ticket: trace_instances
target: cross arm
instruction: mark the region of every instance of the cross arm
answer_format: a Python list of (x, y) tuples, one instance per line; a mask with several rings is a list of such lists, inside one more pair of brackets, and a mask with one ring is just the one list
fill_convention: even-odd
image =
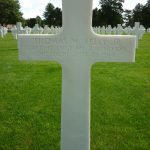
[(89, 48), (92, 52), (91, 57), (93, 62), (135, 62), (136, 43), (136, 36), (120, 35), (94, 35), (94, 36), (90, 43)]
[(136, 38), (135, 36), (115, 36), (106, 36), (91, 34), (90, 36), (82, 37), (72, 37), (56, 35), (19, 35), (18, 43), (20, 60), (49, 60), (61, 62), (67, 59), (70, 60), (76, 59), (77, 60), (85, 60), (91, 63), (100, 62), (134, 62), (135, 60)]
[(63, 55), (60, 51), (61, 47), (59, 47), (59, 43), (61, 39), (56, 35), (33, 35), (21, 35), (21, 33), (18, 37), (18, 41), (19, 55), (19, 59), (22, 60), (38, 60), (42, 61), (47, 60), (56, 60)]

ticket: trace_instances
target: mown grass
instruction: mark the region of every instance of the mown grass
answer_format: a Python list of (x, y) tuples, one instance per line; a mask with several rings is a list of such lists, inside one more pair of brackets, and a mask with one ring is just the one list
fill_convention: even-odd
[[(18, 62), (18, 56), (17, 43), (9, 33), (4, 39), (0, 39), (0, 150), (60, 150), (60, 123), (61, 101), (61, 66), (54, 62)], [(136, 63), (98, 63), (93, 65), (91, 73), (92, 77), (91, 81), (92, 85), (91, 91), (92, 95), (91, 102), (91, 150), (150, 150), (150, 34), (145, 34), (143, 40), (139, 42), (139, 48), (136, 55)]]

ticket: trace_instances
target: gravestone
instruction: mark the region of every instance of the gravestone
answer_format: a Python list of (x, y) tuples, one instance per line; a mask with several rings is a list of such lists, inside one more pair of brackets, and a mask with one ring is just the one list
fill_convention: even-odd
[(32, 30), (31, 32), (34, 34), (40, 34), (39, 29), (40, 31), (39, 26), (40, 25), (36, 24), (35, 25)]
[(140, 22), (135, 22), (135, 25), (133, 30), (133, 34), (136, 35), (136, 48), (138, 48), (138, 42), (140, 35)]
[(49, 25), (45, 25), (44, 27), (43, 34), (50, 34), (51, 31), (49, 27), (47, 26)]
[(122, 35), (123, 31), (122, 25), (120, 24), (118, 24), (117, 27), (117, 33), (116, 31), (117, 35)]
[(3, 38), (4, 36), (3, 32), (3, 28), (4, 27), (0, 26), (0, 37)]
[(96, 34), (101, 34), (101, 28), (102, 27), (98, 26), (98, 33)]
[(97, 27), (93, 27), (93, 31), (97, 34), (98, 32), (98, 28)]
[(63, 0), (62, 6), (63, 12), (63, 27), (61, 33), (54, 35), (19, 35), (18, 45), (19, 47), (19, 56), (20, 60), (45, 60), (58, 61), (62, 66), (62, 101), (61, 124), (61, 150), (90, 150), (90, 70), (93, 63), (100, 62), (135, 62), (135, 52), (136, 42), (135, 36), (108, 36), (95, 34), (92, 30), (92, 0)]
[(26, 30), (22, 27), (22, 23), (21, 22), (17, 22), (17, 26), (16, 24), (17, 30), (17, 34), (27, 34)]
[(45, 30), (41, 27), (39, 28), (40, 30), (39, 29), (41, 35), (42, 33), (43, 35), (43, 30)]
[(43, 32), (43, 28), (41, 27), (37, 24), (36, 23), (31, 32), (34, 34), (42, 34)]
[(27, 34), (27, 32), (24, 28), (23, 30), (22, 23), (21, 22), (17, 22), (16, 26), (13, 27), (12, 30), (11, 30), (13, 35), (15, 39), (18, 39), (18, 34)]
[(140, 34), (139, 39), (142, 39), (144, 34), (146, 30), (143, 25), (140, 25)]
[(0, 26), (0, 37), (3, 38), (5, 38), (3, 37), (7, 34), (8, 30), (6, 27)]
[(31, 34), (31, 28), (27, 26), (25, 28), (27, 34)]
[(52, 25), (50, 29), (51, 30), (50, 33), (53, 34), (57, 34), (55, 33), (55, 29)]
[(60, 33), (62, 29), (62, 27), (58, 27), (58, 33)]
[(103, 36), (106, 32), (105, 26), (102, 26), (101, 30), (101, 34), (103, 34)]
[(115, 27), (113, 27), (112, 32), (115, 36), (117, 33), (117, 28)]
[(112, 33), (112, 29), (111, 25), (108, 25), (107, 30), (106, 28), (106, 33), (109, 35), (113, 34)]
[(3, 35), (5, 36), (8, 32), (8, 31), (7, 27), (3, 27)]
[(62, 31), (61, 30), (60, 27), (55, 27), (55, 33), (58, 34)]
[(14, 38), (15, 39), (17, 39), (17, 29), (16, 25), (12, 27), (11, 31)]
[(125, 32), (127, 35), (131, 35), (133, 31), (132, 30), (131, 26), (129, 26), (125, 28)]

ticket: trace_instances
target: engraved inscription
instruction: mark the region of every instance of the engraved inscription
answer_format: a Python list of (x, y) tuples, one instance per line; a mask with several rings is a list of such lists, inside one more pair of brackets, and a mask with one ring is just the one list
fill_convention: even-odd
[(46, 56), (51, 58), (62, 57), (95, 57), (99, 56), (103, 57), (104, 56), (110, 57), (110, 58), (115, 56), (119, 57), (128, 55), (130, 52), (132, 48), (127, 45), (132, 45), (132, 41), (130, 38), (125, 40), (120, 38), (121, 37), (107, 37), (107, 40), (105, 37), (97, 38), (98, 37), (92, 38), (87, 38), (81, 39), (83, 38), (77, 38), (51, 37), (35, 37), (30, 36), (25, 38), (20, 38), (20, 46), (23, 52), (22, 55), (35, 55)]

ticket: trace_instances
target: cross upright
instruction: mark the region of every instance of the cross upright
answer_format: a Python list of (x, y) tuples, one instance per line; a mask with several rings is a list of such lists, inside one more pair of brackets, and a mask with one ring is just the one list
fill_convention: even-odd
[(3, 32), (4, 34), (3, 29), (4, 31), (3, 27), (0, 27), (0, 37), (3, 38), (4, 36), (4, 35)]
[(118, 24), (117, 27), (117, 35), (122, 35), (123, 31), (122, 25), (120, 24)]
[(20, 60), (48, 60), (55, 61), (59, 62), (62, 66), (62, 96), (61, 129), (61, 150), (90, 150), (90, 70), (92, 65), (97, 62), (135, 62), (135, 56), (136, 40), (135, 36), (117, 36), (109, 35), (111, 36), (99, 35), (95, 34), (92, 30), (92, 6), (93, 0), (62, 0), (63, 18), (63, 25), (61, 33), (54, 35), (19, 35), (18, 44), (19, 42), (19, 54)]
[(106, 30), (108, 35), (111, 35), (112, 31), (112, 29), (111, 25), (108, 25), (107, 30)]
[(136, 34), (136, 48), (138, 48), (138, 42), (140, 35), (140, 22), (135, 22), (134, 33), (135, 36)]

